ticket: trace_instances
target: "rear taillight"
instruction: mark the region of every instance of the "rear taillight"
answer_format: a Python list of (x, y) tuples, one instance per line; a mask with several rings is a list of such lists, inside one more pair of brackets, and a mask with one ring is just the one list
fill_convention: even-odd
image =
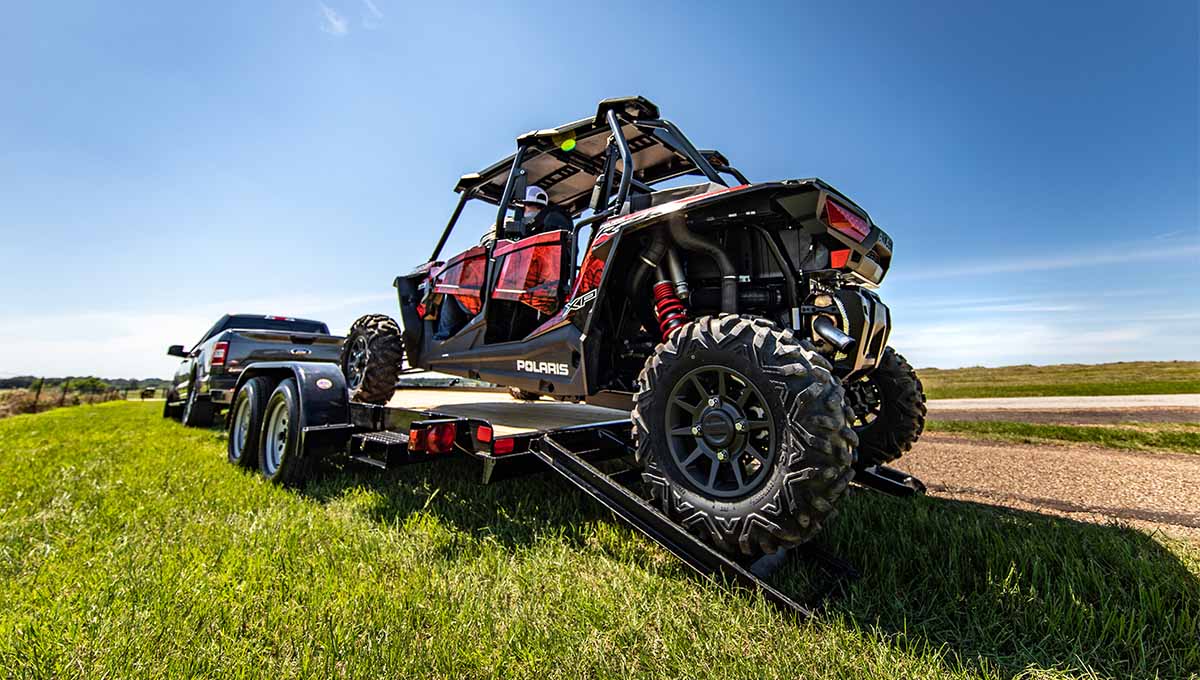
[(840, 269), (845, 267), (851, 253), (852, 252), (848, 249), (830, 252), (830, 268), (835, 269)]
[(425, 452), (427, 445), (427, 430), (422, 428), (412, 428), (409, 432), (408, 450), (411, 452)]
[(862, 242), (870, 234), (870, 227), (867, 221), (855, 214), (851, 210), (831, 199), (827, 199), (825, 205), (825, 221), (833, 228), (858, 242)]
[(210, 361), (210, 366), (215, 367), (225, 366), (226, 358), (229, 342), (221, 341), (214, 344)]
[(515, 449), (516, 440), (512, 438), (499, 438), (494, 441), (493, 446), (493, 455), (502, 455), (511, 454)]
[(443, 454), (450, 453), (453, 449), (456, 437), (456, 425), (453, 423), (434, 424), (429, 427), (427, 435), (427, 449), (429, 454)]
[(482, 443), (491, 443), (493, 439), (493, 428), (489, 425), (479, 425), (476, 430), (476, 439)]

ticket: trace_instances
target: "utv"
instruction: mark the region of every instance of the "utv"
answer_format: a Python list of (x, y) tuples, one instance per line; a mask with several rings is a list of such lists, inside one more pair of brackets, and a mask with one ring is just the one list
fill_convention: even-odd
[[(722, 552), (755, 556), (804, 542), (818, 531), (856, 471), (898, 458), (922, 433), (926, 406), (921, 384), (910, 365), (887, 345), (891, 315), (874, 291), (891, 265), (892, 240), (857, 204), (819, 179), (751, 183), (717, 151), (699, 150), (644, 97), (604, 99), (594, 117), (521, 135), (514, 155), (457, 181), (458, 204), (428, 262), (395, 279), (403, 327), (382, 314), (356, 320), (343, 348), (342, 365), (352, 401), (382, 405), (392, 397), (405, 357), (409, 370), (433, 370), (507, 386), (522, 398), (552, 397), (632, 410), (635, 458), (651, 500), (664, 514)], [(494, 230), (477, 245), (444, 260), (438, 259), (468, 200), (497, 206)], [(537, 208), (524, 199), (541, 188), (558, 220), (527, 218)]]

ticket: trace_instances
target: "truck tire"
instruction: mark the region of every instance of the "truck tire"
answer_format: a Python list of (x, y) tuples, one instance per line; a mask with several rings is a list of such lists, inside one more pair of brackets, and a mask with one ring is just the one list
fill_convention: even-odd
[(386, 404), (394, 394), (403, 358), (403, 345), (401, 331), (397, 323), (387, 315), (364, 315), (355, 321), (343, 345), (340, 361), (352, 401), (376, 404)]
[(183, 406), (176, 401), (174, 403), (172, 399), (175, 395), (171, 392), (166, 392), (162, 414), (163, 418), (169, 418), (177, 421), (181, 420), (183, 410)]
[(188, 391), (188, 397), (183, 406), (182, 423), (188, 427), (206, 428), (212, 426), (214, 409), (210, 398), (199, 394), (194, 377)]
[(243, 467), (254, 469), (258, 466), (258, 445), (266, 404), (274, 385), (272, 379), (264, 376), (249, 379), (237, 392), (230, 410), (227, 444), (227, 458), (230, 463)]
[(286, 486), (297, 486), (306, 481), (311, 462), (303, 449), (300, 429), (301, 423), (299, 394), (295, 379), (289, 378), (280, 382), (267, 399), (257, 447), (259, 472), (269, 481)]
[(846, 386), (846, 399), (853, 412), (853, 427), (859, 439), (857, 468), (861, 469), (891, 462), (910, 450), (923, 432), (927, 410), (922, 383), (909, 363), (891, 347), (887, 347), (874, 371)]
[(752, 556), (772, 553), (810, 540), (834, 514), (834, 506), (853, 477), (852, 456), (856, 441), (840, 382), (831, 375), (829, 363), (790, 331), (764, 319), (724, 314), (699, 319), (679, 329), (648, 359), (642, 371), (632, 417), (637, 432), (637, 456), (653, 503), (671, 518), (722, 552)]

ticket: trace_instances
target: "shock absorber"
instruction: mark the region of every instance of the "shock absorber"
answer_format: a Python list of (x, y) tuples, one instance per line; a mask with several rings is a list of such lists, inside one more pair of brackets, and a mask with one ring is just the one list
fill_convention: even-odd
[(680, 300), (676, 293), (674, 284), (667, 280), (661, 280), (653, 286), (654, 308), (658, 319), (663, 340), (666, 341), (672, 332), (687, 323), (688, 319), (686, 307)]

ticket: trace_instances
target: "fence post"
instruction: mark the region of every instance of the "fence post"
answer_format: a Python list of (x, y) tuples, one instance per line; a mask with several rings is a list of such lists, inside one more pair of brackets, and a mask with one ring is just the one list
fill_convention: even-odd
[(36, 413), (38, 404), (45, 379), (44, 377), (39, 379), (33, 402), (32, 412)]
[(65, 404), (65, 400), (67, 395), (69, 380), (64, 378), (63, 382), (62, 391), (59, 402), (59, 407), (61, 407)]

